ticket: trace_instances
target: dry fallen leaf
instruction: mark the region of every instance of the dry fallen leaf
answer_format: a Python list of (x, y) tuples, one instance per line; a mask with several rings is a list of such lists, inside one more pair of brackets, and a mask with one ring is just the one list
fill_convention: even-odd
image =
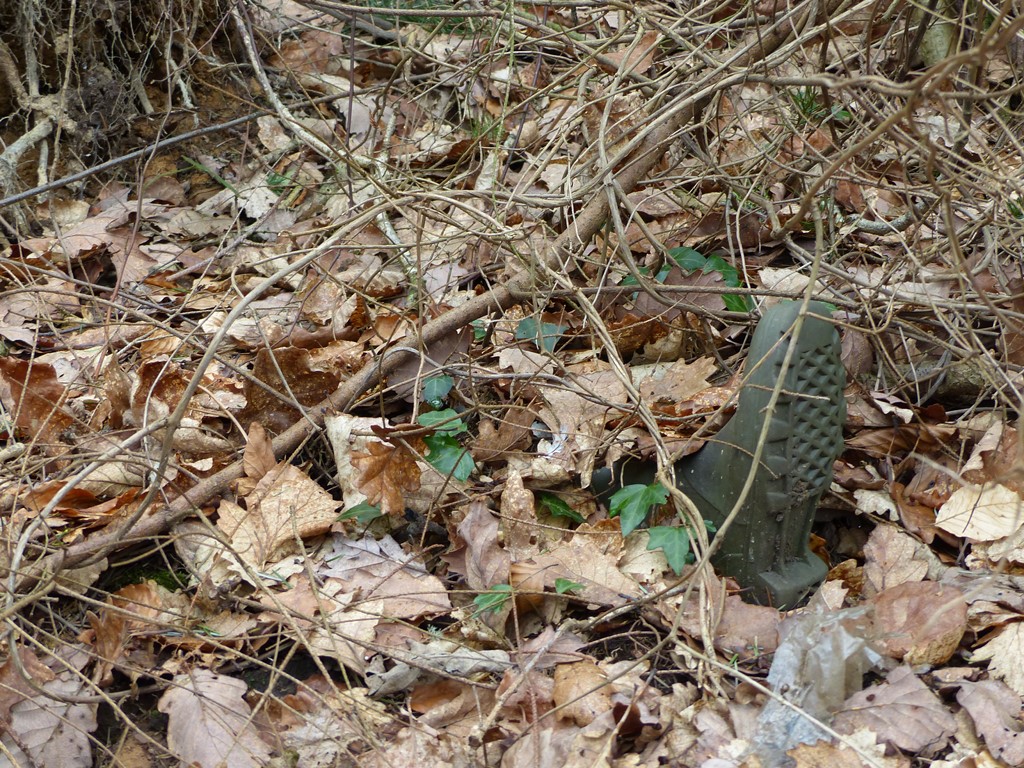
[(1024, 622), (1014, 622), (1004, 627), (971, 656), (972, 661), (990, 661), (989, 672), (996, 677), (1002, 679), (1018, 696), (1024, 696), (1024, 664), (1020, 663), (1024, 655)]
[(580, 726), (586, 726), (611, 709), (613, 692), (606, 675), (593, 661), (586, 660), (570, 664), (557, 665), (554, 672), (554, 687), (552, 693), (552, 701), (558, 709), (557, 716), (559, 720), (569, 720)]
[(0, 668), (0, 723), (10, 723), (10, 710), (17, 703), (36, 694), (36, 690), (29, 684), (41, 685), (54, 679), (55, 675), (49, 668), (45, 666), (31, 650), (20, 647), (16, 649), (23, 668), (29, 679), (25, 677), (12, 660), (8, 659)]
[(268, 472), (245, 499), (245, 508), (228, 499), (222, 499), (218, 509), (217, 528), (224, 533), (232, 558), (237, 557), (253, 571), (260, 572), (269, 564), (297, 549), (302, 539), (324, 533), (336, 520), (338, 503), (303, 471), (289, 463), (279, 463)]
[(900, 666), (889, 673), (885, 682), (865, 689), (852, 695), (835, 714), (832, 725), (838, 732), (850, 734), (862, 729), (869, 730), (877, 734), (879, 740), (904, 751), (925, 757), (933, 757), (944, 749), (956, 730), (956, 719), (937, 695), (921, 682), (908, 666)]
[(168, 716), (167, 737), (168, 748), (186, 765), (202, 768), (254, 768), (265, 765), (271, 754), (271, 749), (260, 737), (252, 718), (252, 710), (243, 698), (247, 685), (241, 680), (197, 668), (190, 674), (178, 675), (158, 703), (158, 710)]
[(920, 664), (937, 665), (945, 663), (957, 649), (967, 627), (967, 606), (962, 593), (956, 588), (930, 581), (903, 582), (872, 597), (877, 640), (888, 655), (914, 665)]
[(985, 680), (977, 682), (967, 681), (960, 683), (957, 695), (957, 701), (971, 717), (978, 733), (982, 737), (993, 756), (1007, 765), (1024, 765), (1024, 705), (1019, 694), (1015, 693), (1001, 681)]
[(982, 486), (967, 485), (954, 492), (939, 510), (935, 526), (955, 535), (976, 541), (993, 541), (1012, 535), (1024, 524), (1024, 508), (1020, 495), (999, 483)]
[(923, 580), (928, 573), (928, 564), (924, 557), (920, 556), (923, 545), (894, 525), (877, 525), (872, 532), (864, 548), (864, 563), (863, 574), (871, 588), (871, 592), (878, 592), (905, 582)]
[(0, 358), (0, 401), (8, 414), (12, 414), (15, 423), (28, 437), (39, 441), (50, 455), (63, 452), (71, 437), (68, 433), (74, 423), (74, 418), (63, 408), (67, 395), (65, 388), (58, 380), (54, 366), (38, 363), (31, 363), (10, 356)]
[(270, 440), (262, 424), (258, 422), (252, 422), (249, 427), (247, 443), (243, 455), (243, 469), (247, 477), (257, 481), (264, 477), (277, 463)]
[(352, 451), (350, 460), (357, 473), (355, 487), (366, 496), (368, 503), (378, 505), (384, 514), (398, 516), (404, 512), (405, 506), (403, 492), (412, 492), (418, 490), (420, 483), (420, 470), (415, 457), (404, 444), (392, 445), (377, 441), (371, 441), (366, 443), (367, 453)]

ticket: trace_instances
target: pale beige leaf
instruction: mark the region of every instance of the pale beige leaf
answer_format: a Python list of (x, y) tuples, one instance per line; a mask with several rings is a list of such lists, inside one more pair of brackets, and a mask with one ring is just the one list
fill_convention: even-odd
[(1016, 532), (1024, 522), (1024, 506), (1019, 495), (1002, 484), (980, 486), (967, 485), (954, 492), (938, 511), (936, 526), (954, 535), (977, 541), (993, 541), (1009, 536)]
[(632, 367), (633, 380), (639, 382), (637, 387), (645, 402), (653, 407), (661, 403), (675, 404), (693, 397), (704, 390), (709, 386), (709, 380), (718, 370), (718, 363), (712, 357), (702, 357), (688, 363), (682, 359), (669, 364), (660, 363)]
[(499, 525), (498, 520), (481, 501), (471, 504), (468, 512), (458, 528), (459, 534), (466, 543), (465, 574), (469, 587), (474, 590), (486, 590), (497, 584), (508, 583), (511, 557), (499, 544)]
[[(14, 705), (10, 711), (10, 718), (2, 738), (3, 746), (15, 759), (13, 764), (20, 766), (60, 766), (64, 768), (90, 768), (93, 764), (91, 733), (96, 729), (97, 703), (69, 703), (65, 698), (83, 697), (92, 692), (88, 680), (75, 672), (79, 666), (72, 657), (64, 660), (71, 666), (46, 682), (46, 675), (38, 668), (38, 664), (31, 664), (29, 671), (45, 693), (36, 693)], [(62, 654), (73, 652), (68, 646)], [(84, 660), (86, 656), (78, 654)]]
[(243, 697), (248, 687), (243, 681), (202, 669), (195, 669), (191, 674), (175, 676), (172, 685), (158, 702), (159, 711), (168, 715), (167, 745), (170, 750), (186, 765), (202, 768), (253, 768), (266, 765), (271, 753), (269, 746), (262, 741), (252, 720), (252, 712)]
[(890, 756), (885, 746), (877, 743), (875, 733), (865, 728), (846, 738), (845, 743), (833, 744), (822, 740), (812, 745), (802, 744), (785, 753), (795, 761), (795, 768), (883, 768), (910, 768), (910, 759), (899, 753)]
[(880, 525), (875, 527), (864, 547), (865, 561), (863, 571), (873, 593), (906, 582), (923, 580), (927, 574), (928, 565), (921, 551), (922, 544), (895, 526), (887, 525)]
[(536, 553), (539, 536), (533, 493), (524, 487), (522, 476), (514, 469), (510, 469), (500, 500), (501, 526), (504, 534), (503, 540), (505, 548), (513, 559), (521, 559)]
[(34, 686), (39, 686), (54, 679), (54, 673), (40, 661), (30, 649), (18, 647), (17, 651), (25, 674), (16, 666), (13, 660), (9, 659), (0, 667), (0, 722), (9, 722), (11, 708), (16, 704), (36, 694)]
[(561, 720), (569, 720), (580, 726), (588, 725), (611, 708), (613, 690), (604, 672), (591, 660), (556, 666), (554, 674), (554, 689), (551, 697), (558, 710), (556, 717)]
[(578, 527), (573, 537), (534, 559), (537, 565), (546, 566), (546, 578), (552, 585), (556, 578), (567, 578), (583, 585), (577, 594), (585, 600), (607, 606), (619, 606), (642, 595), (639, 584), (620, 570), (620, 559), (623, 553), (623, 544), (621, 533), (616, 527), (599, 524), (594, 526), (585, 524)]
[(996, 677), (1002, 679), (1017, 695), (1024, 696), (1024, 664), (1020, 663), (1024, 656), (1024, 622), (1016, 622), (1005, 626), (1001, 632), (973, 654), (972, 661), (989, 661), (989, 672)]
[(384, 616), (392, 619), (409, 620), (446, 613), (453, 608), (445, 587), (438, 577), (426, 571), (418, 557), (408, 553), (389, 535), (379, 539), (367, 536), (357, 541), (349, 540), (336, 533), (321, 549), (323, 563), (315, 572), (326, 583), (339, 583), (345, 592), (358, 594), (363, 598), (379, 598), (383, 600)]
[(263, 477), (246, 500), (246, 509), (226, 499), (221, 501), (217, 526), (227, 538), (231, 549), (243, 562), (256, 571), (262, 570), (266, 564), (280, 559), (296, 549), (301, 539), (325, 532), (337, 518), (337, 502), (301, 470), (290, 464), (278, 464)]

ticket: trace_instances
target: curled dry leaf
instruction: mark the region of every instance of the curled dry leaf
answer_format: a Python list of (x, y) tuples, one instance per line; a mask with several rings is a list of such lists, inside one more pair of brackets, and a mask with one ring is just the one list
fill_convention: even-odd
[(243, 469), (247, 477), (258, 480), (265, 476), (277, 463), (271, 444), (270, 439), (262, 424), (255, 421), (249, 426), (248, 438), (243, 455)]
[(63, 452), (66, 434), (74, 423), (74, 418), (63, 409), (66, 396), (65, 387), (58, 381), (55, 369), (51, 365), (40, 363), (31, 363), (11, 357), (0, 357), (0, 401), (8, 414), (13, 414), (15, 424), (27, 436), (42, 444), (50, 455)]
[(0, 723), (10, 723), (10, 710), (17, 703), (36, 694), (33, 684), (38, 686), (53, 680), (55, 675), (30, 649), (17, 647), (23, 673), (10, 658), (0, 667)]
[(924, 664), (939, 665), (949, 660), (959, 645), (967, 626), (967, 605), (961, 592), (956, 588), (930, 581), (903, 582), (881, 592), (872, 599), (878, 641), (890, 657), (903, 660), (912, 665)]

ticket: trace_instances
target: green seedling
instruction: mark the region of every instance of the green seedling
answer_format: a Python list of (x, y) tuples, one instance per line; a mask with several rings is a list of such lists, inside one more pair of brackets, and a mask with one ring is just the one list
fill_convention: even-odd
[(342, 521), (345, 520), (356, 520), (360, 525), (365, 526), (371, 523), (382, 515), (380, 507), (364, 501), (343, 512), (338, 519)]
[(510, 585), (506, 584), (498, 584), (487, 591), (479, 594), (472, 600), (477, 609), (473, 617), (478, 617), (485, 613), (496, 613), (503, 608), (508, 601), (512, 598), (512, 589)]
[(459, 441), (456, 436), (469, 431), (466, 425), (452, 408), (419, 414), (418, 423), (423, 426), (434, 428), (435, 433), (424, 438), (424, 442), (427, 448), (426, 460), (443, 475), (449, 475), (460, 481), (466, 481), (472, 473), (475, 465), (468, 451)]
[(585, 522), (584, 518), (574, 509), (568, 505), (565, 501), (555, 494), (548, 492), (540, 492), (538, 495), (538, 503), (551, 515), (557, 517), (563, 517), (577, 523), (581, 523)]
[(516, 339), (530, 341), (536, 344), (538, 348), (548, 352), (553, 352), (557, 344), (562, 338), (568, 326), (545, 322), (538, 322), (536, 318), (526, 317), (519, 322), (516, 329)]
[[(736, 288), (742, 288), (743, 284), (737, 269), (718, 255), (705, 256), (694, 249), (686, 247), (681, 247), (668, 250), (667, 254), (685, 273), (690, 274), (698, 270), (703, 273), (716, 272), (720, 274), (726, 286)], [(736, 312), (750, 312), (753, 308), (753, 303), (749, 296), (726, 294), (721, 297), (727, 309)]]
[(215, 171), (199, 162), (186, 155), (181, 156), (182, 161), (191, 167), (207, 175), (222, 186), (229, 190), (237, 196), (239, 192), (231, 183)]
[(646, 519), (652, 507), (666, 503), (668, 498), (667, 488), (656, 482), (649, 485), (636, 484), (624, 486), (612, 495), (609, 504), (609, 512), (612, 517), (619, 517), (623, 536), (626, 536), (641, 525)]
[(438, 411), (442, 410), (445, 406), (448, 396), (454, 385), (453, 379), (449, 376), (432, 376), (424, 381), (422, 392), (422, 400)]
[(563, 578), (557, 578), (555, 581), (555, 592), (560, 595), (571, 593), (580, 592), (584, 587), (584, 585), (578, 582)]

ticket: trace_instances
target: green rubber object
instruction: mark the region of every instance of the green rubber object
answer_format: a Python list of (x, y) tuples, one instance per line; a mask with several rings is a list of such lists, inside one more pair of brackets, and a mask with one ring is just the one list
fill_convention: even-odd
[[(739, 393), (736, 412), (725, 427), (698, 452), (675, 463), (677, 486), (692, 499), (701, 514), (720, 530), (747, 482), (775, 389), (780, 391), (767, 427), (764, 446), (747, 495), (736, 517), (722, 534), (712, 562), (720, 573), (734, 578), (754, 601), (784, 608), (793, 607), (825, 578), (827, 565), (809, 549), (809, 536), (819, 500), (831, 481), (834, 461), (842, 451), (846, 407), (843, 395), (846, 374), (840, 359), (840, 342), (826, 305), (811, 301), (797, 337), (793, 329), (803, 303), (789, 301), (768, 309), (756, 327), (746, 365), (746, 376)], [(628, 461), (611, 473), (595, 479), (595, 489), (613, 490), (621, 485), (653, 482), (655, 468), (648, 462)], [(794, 346), (784, 378), (782, 373), (789, 347)]]

